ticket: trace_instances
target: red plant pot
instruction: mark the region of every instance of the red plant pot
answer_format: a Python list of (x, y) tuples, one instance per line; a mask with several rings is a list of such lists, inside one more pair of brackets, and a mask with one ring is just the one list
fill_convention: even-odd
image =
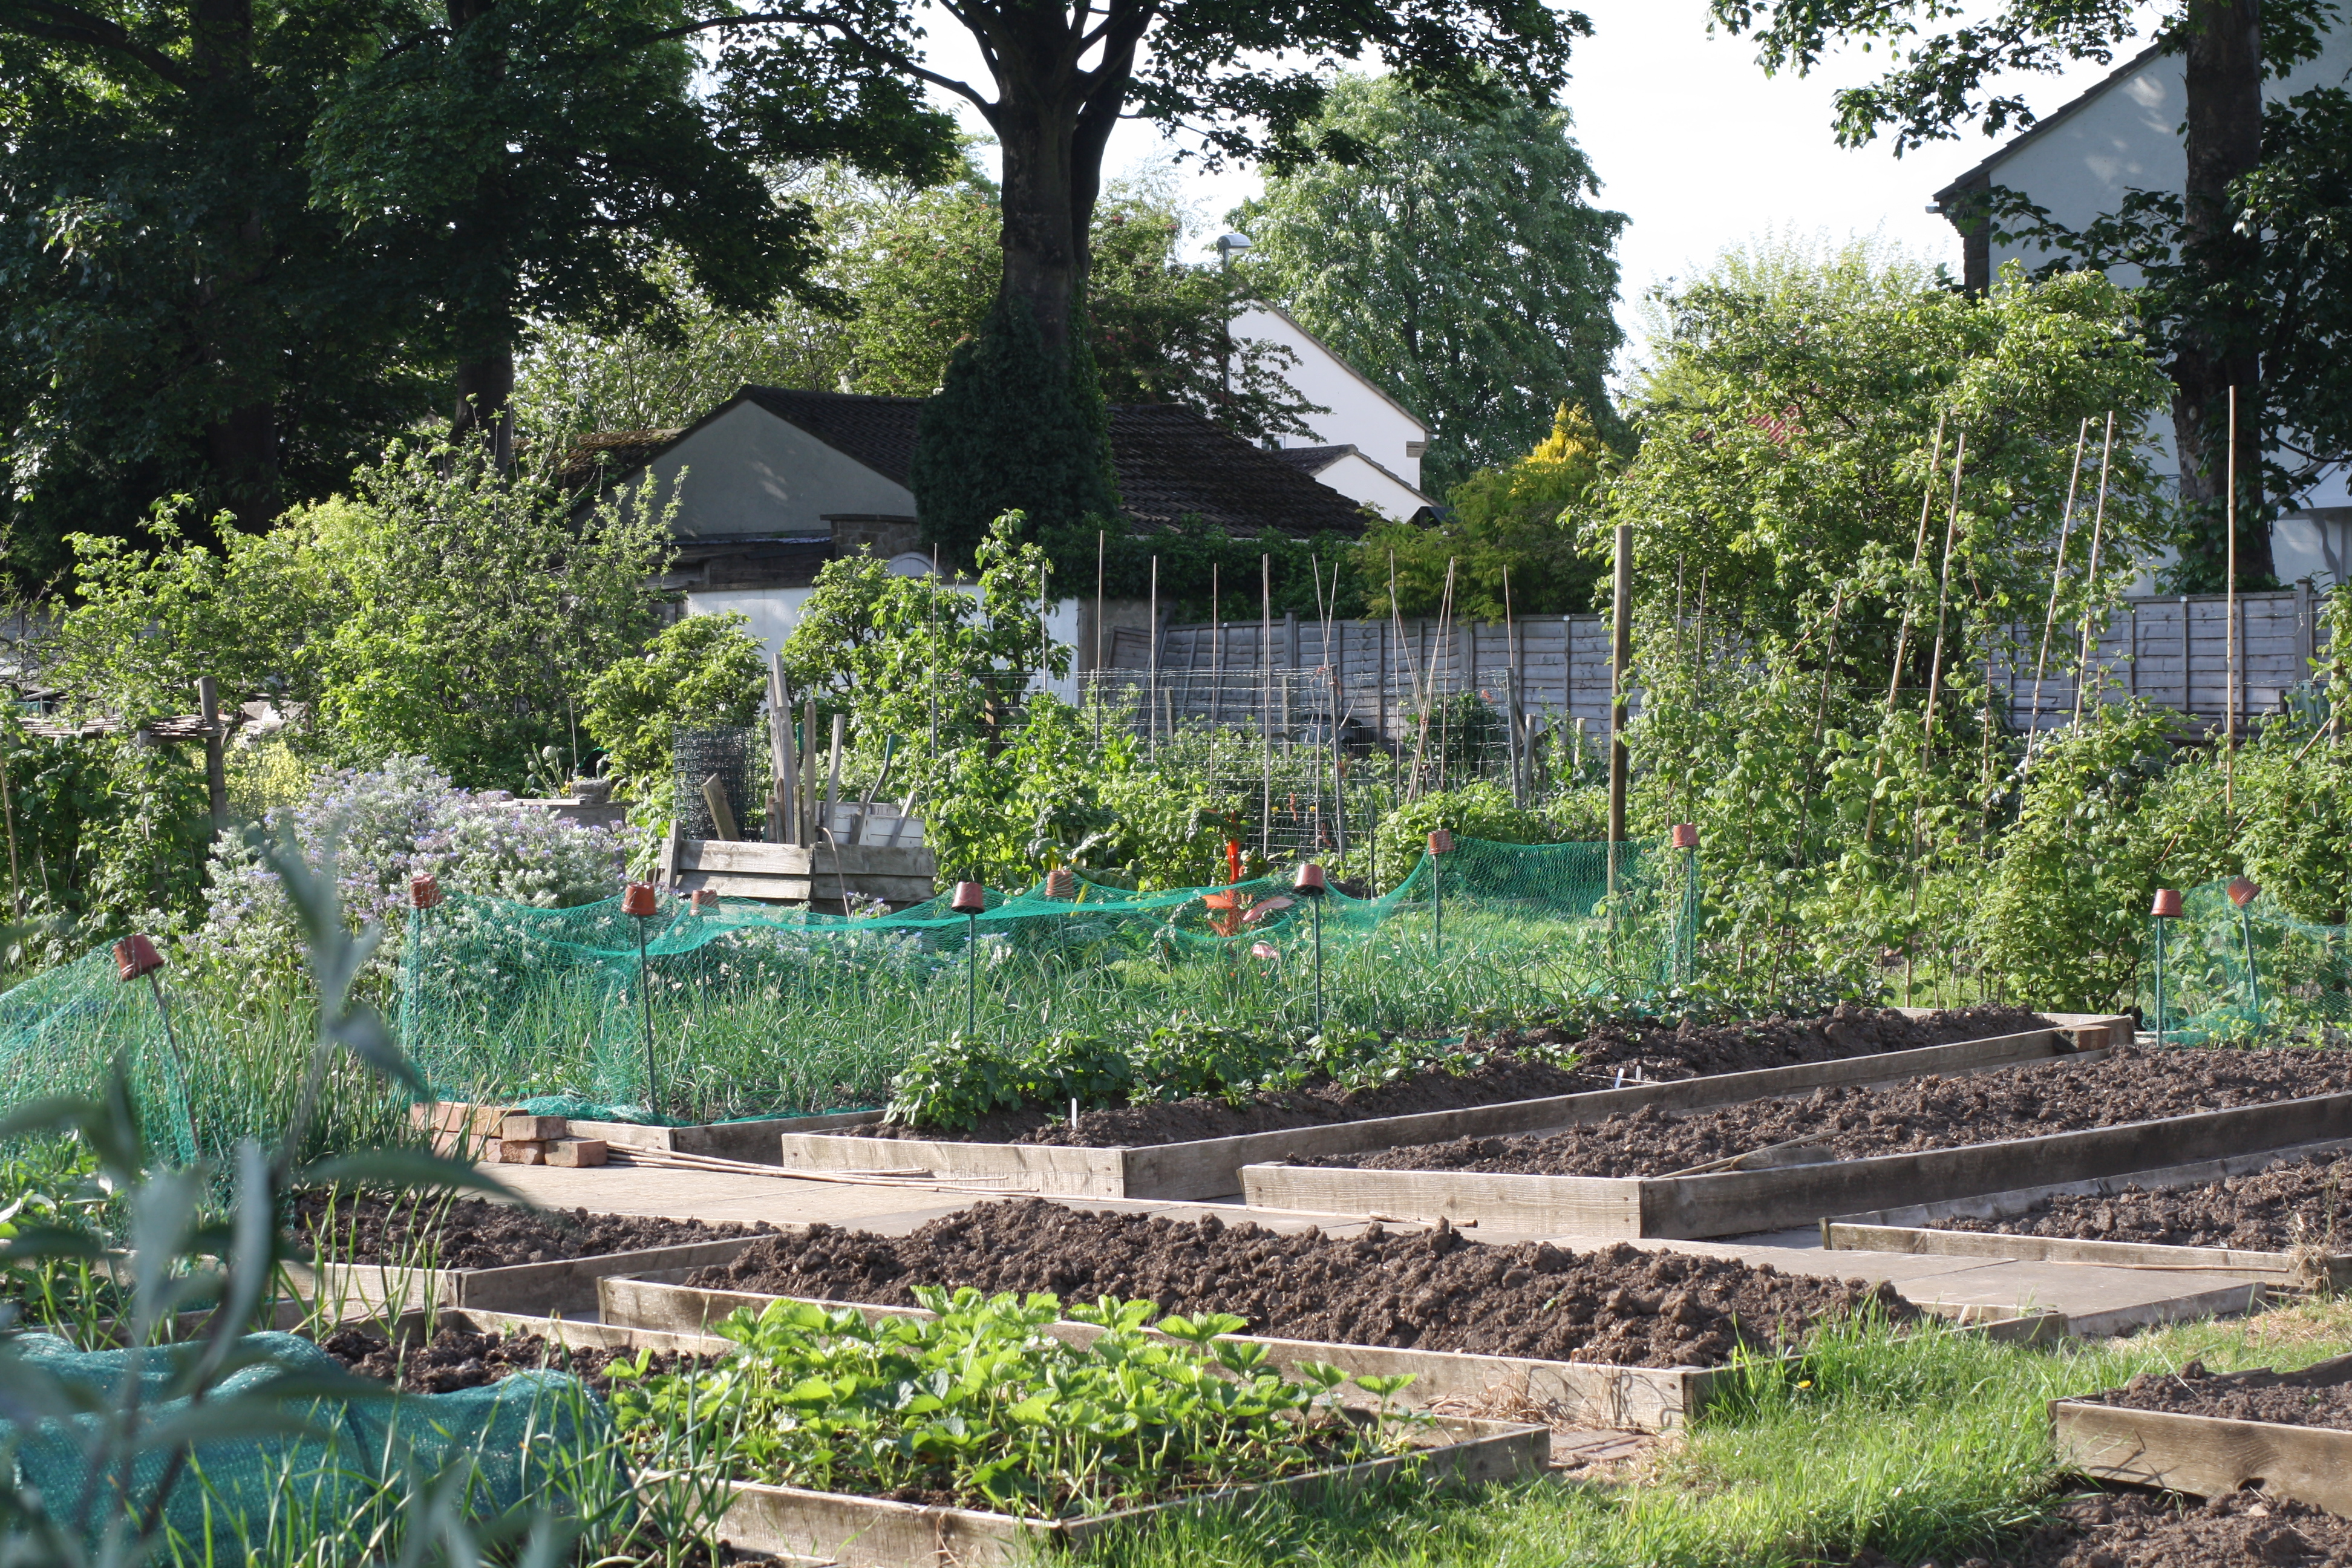
[(2151, 909), (2151, 915), (2158, 918), (2178, 918), (2182, 914), (2183, 903), (2181, 895), (2178, 890), (2167, 889), (2157, 891)]
[(985, 910), (985, 891), (982, 884), (973, 881), (963, 881), (957, 884), (951, 899), (950, 908), (958, 914), (975, 915)]
[(143, 933), (133, 933), (114, 944), (113, 953), (117, 963), (120, 980), (127, 983), (144, 976), (163, 967), (163, 961), (149, 936)]
[(436, 877), (430, 874), (422, 874), (412, 878), (409, 888), (410, 899), (414, 909), (424, 910), (437, 906), (443, 896)]
[(1326, 874), (1321, 865), (1310, 862), (1300, 865), (1294, 879), (1294, 890), (1302, 897), (1319, 898), (1328, 891)]
[(1674, 825), (1671, 830), (1671, 842), (1674, 848), (1681, 850), (1695, 850), (1698, 846), (1698, 834), (1695, 824), (1681, 823)]
[(647, 918), (656, 914), (658, 905), (656, 890), (647, 884), (632, 881), (624, 891), (621, 909), (625, 914), (640, 918)]
[(2232, 903), (2242, 909), (2252, 903), (2261, 893), (2260, 886), (2242, 876), (2232, 879), (2226, 890)]
[(1442, 855), (1452, 852), (1454, 841), (1449, 830), (1441, 828), (1429, 833), (1427, 839), (1427, 851), (1433, 855)]

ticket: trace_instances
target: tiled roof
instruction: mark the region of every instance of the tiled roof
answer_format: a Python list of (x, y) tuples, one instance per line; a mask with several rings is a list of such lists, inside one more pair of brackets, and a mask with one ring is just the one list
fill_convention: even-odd
[(1114, 406), (1109, 413), (1112, 456), (1123, 506), (1139, 523), (1168, 526), (1191, 518), (1235, 534), (1254, 534), (1267, 527), (1297, 536), (1323, 531), (1362, 532), (1366, 520), (1355, 502), (1319, 483), (1280, 455), (1256, 447), (1191, 410), (1172, 404)]
[(576, 437), (553, 478), (564, 491), (576, 491), (595, 480), (601, 474), (616, 478), (643, 466), (687, 432), (682, 427), (595, 433)]
[[(1109, 408), (1109, 432), (1114, 468), (1124, 509), (1139, 524), (1158, 528), (1194, 520), (1234, 534), (1254, 535), (1267, 527), (1297, 535), (1325, 531), (1360, 532), (1366, 521), (1356, 503), (1318, 483), (1294, 460), (1302, 450), (1343, 454), (1353, 447), (1307, 448), (1280, 453), (1264, 451), (1189, 409), (1171, 405), (1133, 405)], [(909, 484), (920, 399), (745, 386), (730, 403), (750, 401), (899, 485)], [(590, 438), (575, 448), (590, 460), (604, 456), (608, 483), (649, 461), (689, 429), (646, 447), (627, 446), (630, 439), (661, 433), (641, 432)], [(633, 455), (628, 464), (611, 461), (625, 447)]]
[(1318, 474), (1341, 458), (1358, 450), (1352, 444), (1285, 447), (1269, 454), (1311, 476)]

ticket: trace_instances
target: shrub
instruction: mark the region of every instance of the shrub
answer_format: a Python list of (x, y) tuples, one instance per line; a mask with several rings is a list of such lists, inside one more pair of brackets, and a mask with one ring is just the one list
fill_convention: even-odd
[(1498, 843), (1541, 844), (1564, 841), (1561, 825), (1541, 811), (1516, 806), (1507, 789), (1489, 782), (1476, 781), (1451, 790), (1428, 793), (1405, 804), (1381, 821), (1378, 831), (1378, 859), (1384, 884), (1391, 888), (1404, 879), (1420, 861), (1429, 832), (1443, 827), (1458, 838), (1476, 838)]

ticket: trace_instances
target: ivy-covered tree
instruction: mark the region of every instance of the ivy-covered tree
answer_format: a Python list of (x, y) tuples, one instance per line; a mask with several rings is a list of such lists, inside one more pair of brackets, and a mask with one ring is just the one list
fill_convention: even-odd
[(1305, 135), (1334, 156), (1269, 174), (1264, 195), (1234, 214), (1256, 244), (1248, 268), (1256, 287), (1431, 426), (1424, 487), (1441, 494), (1481, 467), (1504, 468), (1544, 437), (1550, 410), (1566, 400), (1611, 416), (1605, 375), (1622, 337), (1612, 312), (1619, 283), (1613, 247), (1625, 217), (1590, 205), (1600, 182), (1570, 133), (1568, 113), (1531, 98), (1513, 98), (1498, 110), (1471, 114), (1414, 90), (1406, 80), (1341, 76)]
[(977, 340), (960, 350), (924, 425), (923, 458), (913, 482), (928, 529), (959, 552), (976, 545), (996, 503), (1023, 506), (1040, 526), (1107, 510), (1111, 501), (1103, 420), (1083, 321), (1104, 151), (1119, 120), (1139, 118), (1200, 135), (1213, 158), (1244, 156), (1282, 163), (1349, 149), (1314, 143), (1304, 132), (1328, 90), (1317, 61), (1373, 55), (1417, 89), (1454, 93), (1465, 103), (1496, 109), (1511, 89), (1543, 97), (1563, 82), (1570, 38), (1590, 28), (1582, 15), (1519, 0), (1319, 0), (1302, 7), (1272, 7), (1232, 0), (969, 1), (944, 13), (972, 34), (991, 79), (984, 83), (954, 79), (922, 61), (913, 0), (849, 0), (773, 8), (746, 5), (708, 23), (727, 37), (721, 68), (751, 73), (802, 39), (838, 39), (872, 61), (971, 103), (1003, 151), (1002, 250), (997, 298)]

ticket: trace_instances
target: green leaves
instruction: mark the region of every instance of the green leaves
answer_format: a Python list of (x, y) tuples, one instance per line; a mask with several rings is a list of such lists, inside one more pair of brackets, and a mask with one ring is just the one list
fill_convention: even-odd
[[(642, 1454), (677, 1441), (685, 1426), (744, 1435), (738, 1471), (746, 1479), (858, 1493), (945, 1492), (962, 1504), (1039, 1518), (1087, 1514), (1386, 1452), (1397, 1438), (1385, 1416), (1363, 1424), (1336, 1408), (1349, 1374), (1326, 1363), (1304, 1363), (1297, 1384), (1268, 1369), (1263, 1346), (1212, 1342), (1245, 1326), (1229, 1314), (1163, 1319), (1151, 1333), (1152, 1302), (1108, 1300), (1071, 1307), (1066, 1317), (1098, 1331), (1081, 1345), (1053, 1331), (1062, 1308), (1053, 1295), (997, 1296), (924, 1286), (912, 1291), (930, 1317), (866, 1316), (784, 1300), (738, 1310), (719, 1331), (742, 1349), (708, 1372), (615, 1381), (615, 1429)], [(1384, 1407), (1409, 1378), (1357, 1380)]]

